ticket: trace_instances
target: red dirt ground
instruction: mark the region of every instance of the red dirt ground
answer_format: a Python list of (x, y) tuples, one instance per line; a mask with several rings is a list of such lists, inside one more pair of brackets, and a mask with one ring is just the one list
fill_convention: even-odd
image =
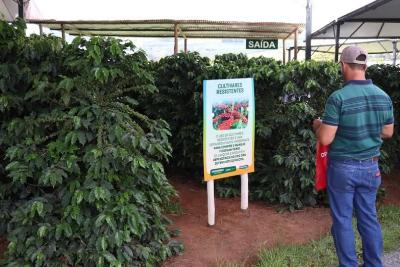
[(384, 177), (383, 181), (382, 182), (382, 187), (386, 189), (386, 195), (383, 202), (386, 205), (392, 204), (400, 206), (400, 169), (396, 169), (389, 175)]
[[(257, 260), (258, 251), (262, 248), (271, 247), (277, 244), (293, 244), (304, 243), (322, 236), (329, 232), (330, 224), (329, 208), (307, 208), (302, 211), (279, 213), (276, 206), (272, 206), (259, 202), (249, 202), (249, 212), (241, 212), (240, 207), (240, 199), (216, 199), (216, 225), (212, 227), (207, 227), (207, 207), (205, 186), (192, 181), (186, 181), (181, 178), (173, 180), (173, 184), (179, 193), (180, 197), (179, 201), (184, 209), (184, 214), (180, 216), (170, 216), (174, 223), (171, 227), (180, 229), (183, 233), (177, 239), (183, 241), (185, 248), (184, 254), (170, 259), (161, 266), (166, 267), (200, 267), (216, 266), (223, 263), (236, 263), (240, 266), (249, 266)], [(400, 173), (398, 169), (394, 174), (384, 177), (383, 185), (386, 189), (386, 197), (383, 204), (395, 204), (400, 205)], [(0, 259), (7, 244), (5, 239), (0, 236)]]
[(7, 246), (7, 242), (5, 238), (0, 236), (0, 259), (4, 258), (3, 257), (4, 251), (6, 250)]
[[(320, 237), (329, 233), (331, 222), (328, 208), (307, 208), (301, 211), (281, 213), (277, 212), (277, 207), (273, 207), (261, 202), (249, 202), (249, 212), (245, 213), (240, 210), (240, 198), (230, 199), (216, 199), (216, 225), (212, 227), (207, 227), (207, 211), (206, 186), (190, 181), (183, 182), (183, 177), (172, 181), (180, 196), (179, 200), (184, 210), (184, 216), (170, 216), (174, 223), (171, 227), (180, 229), (182, 233), (177, 239), (184, 242), (185, 250), (183, 254), (170, 259), (162, 265), (163, 267), (210, 266), (217, 266), (224, 263), (235, 263), (241, 266), (249, 266), (257, 261), (257, 256), (260, 249), (274, 246), (278, 244), (301, 244)], [(386, 196), (384, 204), (400, 204), (400, 176), (398, 172), (383, 178), (383, 185), (386, 189)]]

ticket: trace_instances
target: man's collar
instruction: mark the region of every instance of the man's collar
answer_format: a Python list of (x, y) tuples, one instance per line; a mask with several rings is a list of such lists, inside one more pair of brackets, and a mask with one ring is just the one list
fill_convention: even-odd
[(367, 85), (372, 84), (372, 80), (371, 79), (368, 79), (364, 80), (350, 80), (345, 83), (345, 85), (353, 84), (356, 85)]

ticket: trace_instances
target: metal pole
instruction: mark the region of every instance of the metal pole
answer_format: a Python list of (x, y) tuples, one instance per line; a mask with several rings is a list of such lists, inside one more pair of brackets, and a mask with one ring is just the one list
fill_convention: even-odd
[(18, 16), (23, 19), (24, 19), (24, 0), (19, 0), (18, 3)]
[(178, 26), (176, 23), (174, 26), (174, 54), (175, 56), (178, 52)]
[(311, 40), (312, 22), (312, 0), (307, 0), (306, 15), (306, 45), (305, 58), (306, 60), (310, 60), (311, 58)]
[(185, 36), (184, 41), (184, 52), (187, 53), (188, 53), (187, 44), (187, 39)]
[(282, 44), (283, 50), (283, 64), (287, 63), (286, 62), (286, 52), (285, 39), (283, 39), (283, 46)]
[(298, 29), (295, 30), (294, 45), (294, 55), (293, 59), (296, 60), (297, 60), (298, 48), (298, 43), (297, 45), (298, 39)]
[(337, 22), (336, 27), (335, 44), (335, 62), (338, 62), (339, 58), (339, 47), (340, 31), (340, 26), (339, 22)]
[(396, 64), (397, 54), (397, 40), (392, 42), (393, 44), (393, 66), (397, 65)]

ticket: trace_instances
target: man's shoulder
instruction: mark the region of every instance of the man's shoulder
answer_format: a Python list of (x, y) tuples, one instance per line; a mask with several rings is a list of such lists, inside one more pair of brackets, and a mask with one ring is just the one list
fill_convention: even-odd
[(383, 96), (387, 98), (389, 100), (391, 100), (390, 96), (382, 89), (378, 86), (374, 84), (372, 84), (372, 85), (374, 89), (374, 94)]

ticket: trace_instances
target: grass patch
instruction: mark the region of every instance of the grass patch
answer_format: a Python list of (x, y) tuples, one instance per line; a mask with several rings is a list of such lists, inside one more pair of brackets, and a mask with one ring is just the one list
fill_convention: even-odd
[[(329, 235), (305, 245), (291, 245), (287, 246), (283, 245), (279, 245), (271, 249), (266, 249), (262, 250), (259, 256), (259, 262), (255, 265), (258, 267), (301, 267), (307, 266), (312, 267), (319, 267), (334, 266), (338, 264), (333, 242), (332, 237)], [(400, 207), (396, 206), (382, 206), (378, 212), (382, 228), (384, 243), (384, 251), (390, 251), (399, 248), (400, 232)], [(354, 222), (353, 226), (356, 234), (356, 243), (357, 255), (360, 262), (362, 256), (361, 241)]]
[(379, 216), (382, 226), (382, 231), (384, 243), (384, 248), (385, 252), (394, 250), (400, 248), (400, 207), (398, 206), (388, 205), (390, 206), (384, 206), (379, 209)]
[(172, 215), (181, 216), (185, 214), (185, 212), (183, 208), (180, 203), (176, 200), (171, 200), (171, 201), (165, 204), (164, 207), (164, 212), (167, 214)]

